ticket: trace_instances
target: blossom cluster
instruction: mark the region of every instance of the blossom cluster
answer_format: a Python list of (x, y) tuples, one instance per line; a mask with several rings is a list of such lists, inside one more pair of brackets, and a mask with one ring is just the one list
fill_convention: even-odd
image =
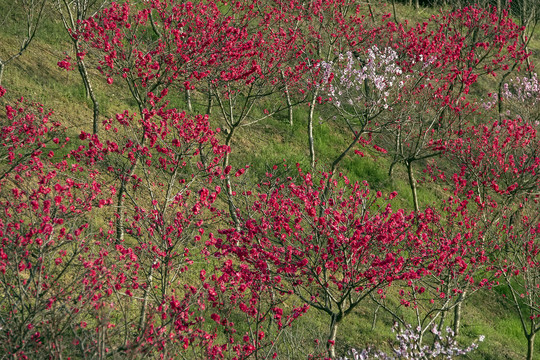
[[(518, 76), (510, 80), (510, 82), (503, 85), (501, 94), (504, 100), (510, 100), (517, 103), (526, 104), (529, 106), (534, 106), (540, 102), (540, 86), (537, 75), (535, 72), (530, 78), (525, 76), (521, 77)], [(499, 96), (497, 93), (492, 93), (488, 95), (489, 99), (483, 100), (482, 107), (487, 110), (494, 108), (498, 104)]]
[[(380, 106), (387, 110), (389, 106), (390, 89), (395, 88), (400, 89), (404, 86), (404, 82), (410, 75), (404, 75), (401, 67), (397, 65), (398, 55), (391, 47), (380, 49), (375, 44), (366, 51), (366, 61), (362, 60), (352, 52), (348, 51), (344, 54), (339, 54), (336, 62), (322, 62), (318, 65), (323, 71), (322, 84), (328, 84), (327, 91), (333, 102), (338, 108), (344, 105), (352, 105), (363, 102), (372, 106)], [(333, 81), (335, 77), (338, 81)]]
[(508, 83), (504, 84), (503, 96), (508, 99), (512, 98), (522, 102), (530, 101), (534, 104), (540, 101), (540, 86), (538, 80), (537, 74), (536, 73), (529, 78), (524, 76), (520, 78), (519, 76), (513, 79)]
[[(390, 355), (382, 351), (368, 348), (360, 351), (353, 349), (350, 350), (351, 360), (361, 360), (378, 359), (385, 360), (408, 359), (453, 359), (459, 356), (463, 356), (477, 349), (479, 345), (475, 342), (466, 347), (460, 347), (455, 338), (455, 334), (452, 329), (448, 327), (444, 333), (435, 325), (431, 331), (435, 338), (432, 346), (426, 345), (422, 345), (422, 329), (419, 327), (415, 329), (410, 325), (406, 325), (405, 329), (396, 334), (397, 345), (394, 349), (394, 354)], [(480, 335), (477, 342), (483, 342), (486, 336)], [(395, 333), (398, 329), (398, 323), (392, 328)], [(349, 360), (349, 357), (343, 357), (339, 360)]]

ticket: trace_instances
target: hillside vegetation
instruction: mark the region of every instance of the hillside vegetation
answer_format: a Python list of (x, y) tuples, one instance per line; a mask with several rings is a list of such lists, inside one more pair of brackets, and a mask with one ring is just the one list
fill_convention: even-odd
[(157, 0), (118, 2), (99, 0), (0, 0), (0, 203), (0, 357), (37, 359), (46, 358), (288, 359), (401, 358), (535, 359), (539, 357), (540, 297), (540, 176), (540, 87), (534, 68), (539, 55), (536, 25), (540, 16), (537, 2), (521, 0), (497, 9), (488, 4), (395, 2), (241, 0), (237, 2)]

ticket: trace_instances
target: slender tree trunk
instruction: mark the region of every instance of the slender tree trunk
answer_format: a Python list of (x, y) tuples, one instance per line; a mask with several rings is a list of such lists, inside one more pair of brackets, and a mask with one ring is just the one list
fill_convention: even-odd
[(455, 334), (455, 336), (458, 336), (460, 332), (461, 323), (462, 315), (462, 307), (464, 300), (466, 296), (466, 290), (459, 295), (458, 302), (454, 309), (454, 319), (453, 330)]
[[(447, 301), (442, 307), (442, 309), (440, 313), (441, 317), (439, 323), (438, 329), (441, 331), (445, 328), (444, 326), (445, 320), (446, 322), (446, 317), (448, 313), (449, 312), (448, 307), (449, 302)], [(444, 293), (449, 294), (450, 292), (450, 286), (449, 275), (447, 274), (444, 278), (445, 287), (444, 289)]]
[(4, 62), (0, 60), (0, 85), (2, 84), (2, 80), (5, 66), (5, 63)]
[(116, 227), (116, 242), (119, 243), (123, 241), (124, 237), (124, 226), (125, 216), (124, 212), (125, 202), (125, 181), (122, 178), (120, 188), (117, 195), (117, 209), (118, 213)]
[(338, 326), (341, 320), (342, 316), (338, 314), (333, 314), (331, 318), (330, 330), (328, 339), (327, 344), (327, 349), (328, 355), (330, 359), (336, 359), (335, 344), (336, 342)]
[(454, 322), (453, 327), (454, 333), (457, 337), (459, 335), (461, 323), (462, 313), (462, 305), (463, 303), (461, 301), (455, 306), (454, 311)]
[(100, 311), (99, 322), (99, 326), (98, 341), (98, 345), (97, 354), (99, 359), (104, 359), (105, 357), (105, 340), (106, 326), (103, 313), (105, 311)]
[(377, 305), (377, 306), (374, 312), (373, 317), (371, 329), (371, 331), (374, 331), (376, 326), (377, 319), (379, 308), (380, 310), (380, 305)]
[(419, 207), (417, 193), (416, 179), (414, 177), (412, 166), (412, 161), (407, 160), (406, 163), (407, 170), (408, 174), (409, 184), (410, 186), (413, 199), (413, 203), (415, 212), (419, 212)]
[(284, 85), (284, 90), (286, 98), (287, 108), (288, 106), (288, 112), (289, 122), (290, 126), (293, 126), (293, 113), (292, 104), (289, 92), (289, 88), (285, 78), (284, 73), (285, 72), (281, 71), (281, 76), (285, 86)]
[[(230, 177), (230, 173), (225, 176), (227, 196), (227, 200), (229, 209), (229, 213), (235, 225), (235, 228), (239, 229), (240, 223), (238, 217), (236, 213), (236, 208), (233, 201), (233, 196), (232, 185)], [(233, 126), (229, 130), (229, 132), (225, 141), (225, 145), (230, 147), (232, 140), (234, 132), (237, 127)], [(227, 152), (224, 157), (223, 168), (226, 169), (230, 162), (230, 152)]]
[(78, 57), (77, 60), (77, 67), (80, 75), (83, 80), (83, 84), (85, 92), (85, 99), (89, 99), (90, 97), (90, 93), (87, 83), (84, 79), (85, 79), (85, 75), (83, 71), (82, 67), (80, 63), (80, 59)]
[(186, 88), (185, 94), (185, 98), (187, 106), (187, 108), (189, 112), (193, 112), (191, 97), (191, 90), (187, 89)]
[(395, 4), (395, 0), (392, 0), (392, 5), (394, 20), (397, 23), (399, 23), (396, 11)]
[(289, 92), (288, 87), (286, 84), (285, 89), (286, 98), (288, 110), (289, 125), (292, 127), (293, 125), (293, 109)]
[[(521, 40), (524, 46), (525, 52), (529, 53), (528, 44), (534, 35), (537, 22), (537, 19), (535, 21), (538, 4), (535, 4), (530, 7), (529, 6), (528, 0), (521, 0), (521, 12), (520, 16), (521, 24), (525, 29), (530, 29), (532, 26), (532, 30), (530, 30), (528, 39), (525, 31), (521, 31)], [(530, 55), (526, 60), (529, 77), (533, 77), (533, 66), (531, 62)]]
[(535, 336), (536, 334), (532, 328), (531, 330), (531, 334), (527, 336), (527, 360), (533, 360), (534, 358), (534, 348)]
[(315, 151), (314, 147), (313, 128), (313, 123), (314, 111), (316, 104), (316, 103), (319, 90), (318, 88), (314, 91), (313, 96), (310, 105), (308, 117), (308, 139), (309, 145), (310, 161), (312, 170), (315, 166)]
[[(526, 58), (527, 70), (530, 78), (534, 77), (533, 76), (533, 66), (531, 62), (530, 56), (529, 56)], [(525, 52), (529, 53), (528, 43), (525, 38), (525, 35), (522, 31), (521, 37), (524, 47)]]
[(388, 175), (389, 178), (392, 178), (393, 176), (393, 169), (397, 162), (396, 163), (395, 157), (389, 168)]
[(208, 96), (207, 109), (206, 113), (207, 115), (211, 115), (211, 113), (213, 105), (213, 98), (211, 88), (209, 85), (208, 92)]
[(153, 277), (153, 273), (154, 269), (152, 264), (150, 267), (150, 271), (148, 279), (148, 283), (146, 288), (144, 292), (143, 305), (142, 303), (139, 318), (139, 322), (138, 326), (139, 334), (137, 335), (142, 335), (139, 333), (143, 330), (146, 319), (146, 310), (148, 306), (150, 290), (152, 287)]
[[(78, 69), (84, 84), (87, 97), (90, 97), (93, 105), (93, 134), (97, 134), (99, 126), (99, 112), (100, 114), (99, 106), (99, 102), (92, 87), (88, 74), (86, 66), (83, 60), (77, 55), (77, 63)], [(75, 42), (75, 51), (77, 51), (78, 46)]]
[(398, 163), (398, 154), (403, 154), (400, 150), (401, 142), (401, 128), (399, 129), (395, 139), (395, 152), (393, 160), (389, 168), (388, 174), (389, 178), (392, 178), (393, 174), (393, 170), (394, 166)]
[(440, 319), (438, 328), (440, 332), (444, 327), (444, 323), (446, 319), (446, 315), (448, 310), (442, 310), (441, 313), (441, 317)]
[[(125, 195), (127, 184), (127, 180), (129, 180), (134, 173), (138, 164), (138, 156), (136, 156), (134, 161), (129, 170), (128, 174), (120, 179), (121, 180), (121, 184), (117, 194), (117, 208), (118, 214), (116, 226), (116, 239), (117, 243), (123, 242), (125, 230), (124, 232), (125, 212), (124, 210), (125, 206)], [(144, 146), (145, 134), (144, 132), (141, 142), (140, 141), (141, 146)]]

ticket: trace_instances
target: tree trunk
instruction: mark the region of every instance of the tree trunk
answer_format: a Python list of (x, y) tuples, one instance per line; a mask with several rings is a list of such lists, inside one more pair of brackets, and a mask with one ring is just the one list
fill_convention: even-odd
[(185, 94), (185, 98), (187, 106), (187, 108), (189, 112), (193, 112), (192, 104), (191, 99), (191, 91), (188, 89), (186, 89)]
[[(99, 103), (97, 98), (93, 90), (88, 74), (86, 66), (83, 60), (77, 55), (77, 66), (84, 84), (86, 93), (86, 96), (90, 98), (93, 104), (93, 134), (97, 134), (99, 125)], [(76, 51), (77, 51), (78, 45), (76, 41), (74, 45)]]
[(125, 191), (125, 180), (122, 179), (120, 188), (117, 195), (117, 209), (118, 213), (116, 227), (116, 242), (121, 243), (124, 238), (124, 227), (125, 215), (124, 213), (125, 199), (124, 195)]
[[(528, 0), (521, 0), (520, 19), (521, 23), (520, 25), (527, 29), (530, 27), (531, 23), (536, 16), (535, 12), (537, 9), (533, 7), (529, 7)], [(530, 32), (528, 38), (526, 32), (522, 30), (521, 35), (521, 40), (524, 46), (525, 52), (529, 53), (528, 44), (533, 36), (534, 36), (534, 32)], [(527, 68), (528, 73), (531, 78), (533, 77), (533, 66), (531, 62), (530, 56), (526, 58)], [(536, 26), (536, 21), (531, 25), (534, 30)], [(536, 3), (534, 6), (539, 7)]]
[[(124, 210), (125, 206), (125, 195), (127, 183), (127, 179), (128, 181), (134, 173), (138, 164), (138, 156), (136, 156), (134, 161), (131, 166), (127, 175), (124, 177), (120, 175), (121, 184), (117, 196), (117, 208), (118, 214), (116, 226), (116, 239), (117, 243), (123, 242), (124, 237), (124, 230), (125, 214)], [(144, 146), (145, 133), (144, 133), (140, 142), (141, 146)]]
[(396, 11), (395, 4), (395, 0), (392, 0), (392, 6), (394, 19), (395, 23), (399, 23), (399, 22)]
[(441, 317), (439, 323), (438, 330), (441, 331), (444, 329), (444, 323), (446, 319), (447, 310), (445, 309), (441, 311)]
[(80, 59), (78, 57), (77, 60), (77, 67), (82, 80), (83, 80), (83, 84), (85, 91), (85, 99), (89, 99), (90, 97), (90, 92), (88, 88), (87, 83), (85, 80), (85, 75), (83, 71), (83, 69), (80, 63)]
[(406, 163), (407, 170), (408, 174), (409, 184), (410, 186), (413, 199), (413, 203), (415, 212), (419, 212), (419, 207), (417, 194), (417, 190), (416, 181), (414, 177), (412, 166), (412, 161), (407, 160)]
[(3, 74), (4, 72), (5, 64), (4, 62), (0, 60), (0, 87), (2, 83), (2, 80)]
[(534, 346), (535, 336), (536, 334), (532, 328), (531, 334), (527, 336), (527, 360), (533, 360), (534, 354)]
[(337, 336), (337, 332), (339, 323), (341, 320), (342, 316), (338, 314), (333, 314), (331, 318), (330, 331), (327, 343), (327, 349), (328, 355), (330, 359), (336, 359), (335, 345)]
[(374, 312), (373, 317), (371, 329), (371, 331), (374, 331), (376, 326), (378, 312), (380, 307), (378, 304)]
[(313, 128), (313, 123), (314, 111), (318, 94), (319, 89), (318, 88), (314, 91), (313, 95), (312, 100), (310, 104), (308, 119), (308, 139), (309, 145), (310, 161), (312, 170), (315, 166), (315, 151), (314, 147)]
[(400, 151), (401, 147), (401, 127), (400, 127), (396, 136), (395, 141), (395, 152), (393, 160), (389, 168), (388, 174), (389, 178), (392, 178), (393, 174), (393, 168), (398, 162), (398, 154), (402, 155), (402, 151)]
[(462, 316), (462, 307), (466, 294), (466, 290), (459, 295), (458, 302), (454, 309), (454, 319), (453, 330), (455, 334), (456, 338), (459, 335), (460, 331), (461, 322)]
[(142, 303), (139, 318), (138, 329), (139, 333), (139, 337), (145, 326), (146, 316), (146, 310), (148, 306), (150, 291), (152, 287), (153, 279), (153, 275), (154, 269), (153, 264), (152, 264), (149, 271), (150, 271), (148, 279), (148, 283), (146, 288), (144, 292), (143, 305)]
[(208, 92), (208, 98), (207, 109), (206, 113), (207, 115), (211, 115), (211, 111), (213, 106), (213, 100), (211, 88), (209, 85)]
[(289, 92), (288, 84), (286, 82), (285, 76), (283, 71), (281, 71), (281, 76), (285, 86), (284, 85), (284, 90), (286, 98), (287, 108), (288, 106), (288, 112), (289, 122), (290, 126), (293, 126), (293, 113), (292, 104)]
[(397, 163), (395, 159), (394, 159), (389, 168), (388, 175), (389, 178), (391, 179), (393, 176), (393, 169), (396, 164)]
[(289, 124), (292, 128), (293, 125), (293, 109), (292, 105), (288, 88), (288, 87), (286, 84), (285, 91), (287, 104), (288, 108), (288, 112)]
[[(233, 197), (232, 184), (230, 178), (230, 173), (225, 176), (227, 196), (227, 200), (229, 209), (229, 213), (235, 225), (235, 228), (239, 230), (240, 224), (238, 217), (236, 213), (236, 208), (233, 201)], [(234, 125), (229, 130), (227, 137), (225, 141), (225, 145), (230, 147), (232, 140), (233, 135), (236, 128)], [(226, 152), (224, 157), (223, 168), (227, 168), (229, 166), (230, 158), (230, 152)]]

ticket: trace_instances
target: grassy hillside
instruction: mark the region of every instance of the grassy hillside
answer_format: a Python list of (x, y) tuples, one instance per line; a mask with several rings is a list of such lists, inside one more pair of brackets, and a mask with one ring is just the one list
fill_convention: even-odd
[[(26, 52), (6, 66), (1, 85), (9, 91), (0, 101), (3, 105), (22, 96), (54, 110), (54, 118), (66, 126), (69, 136), (76, 138), (81, 131), (92, 132), (92, 102), (85, 97), (84, 89), (77, 71), (67, 72), (57, 66), (57, 62), (72, 52), (63, 27), (52, 5), (48, 4), (43, 21), (35, 39)], [(286, 111), (251, 126), (240, 129), (235, 141), (232, 162), (235, 168), (250, 164), (247, 179), (261, 179), (273, 165), (285, 162), (291, 166), (299, 162), (304, 169), (309, 169), (309, 157), (307, 143), (307, 129), (308, 103), (294, 108), (294, 126), (289, 125)], [(500, 296), (493, 295), (503, 291), (485, 291), (475, 293), (464, 308), (462, 333), (458, 339), (467, 345), (481, 335), (485, 335), (486, 339), (475, 352), (466, 357), (470, 359), (490, 359), (497, 360), (522, 358), (527, 345), (522, 333), (519, 320)], [(393, 323), (392, 316), (372, 302), (367, 301), (344, 321), (338, 337), (338, 350), (342, 355), (351, 348), (362, 348), (370, 346), (387, 350), (394, 337), (390, 329)], [(410, 209), (412, 202), (406, 171), (402, 166), (397, 166), (392, 177), (387, 174), (390, 164), (388, 159), (376, 156), (375, 150), (367, 149), (364, 157), (348, 156), (339, 167), (353, 180), (367, 180), (373, 189), (385, 192), (398, 191), (398, 205)], [(320, 338), (323, 343), (328, 325), (325, 318), (315, 311), (310, 311), (283, 334), (279, 346), (289, 359), (303, 359), (316, 348), (312, 338)], [(136, 111), (136, 105), (126, 94), (126, 86), (118, 81), (110, 86), (95, 68), (95, 59), (89, 53), (90, 76), (101, 106), (102, 119), (110, 118), (125, 110)], [(346, 147), (349, 139), (345, 125), (329, 120), (316, 125), (314, 131), (318, 170), (328, 169), (329, 162)], [(0, 0), (0, 14), (6, 14), (0, 21), (0, 58), (4, 59), (16, 50), (21, 38), (18, 30), (20, 15), (16, 9), (11, 10), (10, 1)], [(412, 22), (424, 19), (434, 12), (430, 9), (414, 10), (410, 7), (395, 5), (400, 18)], [(424, 205), (434, 203), (441, 195), (441, 189), (422, 186), (419, 191), (419, 201)], [(193, 95), (194, 113), (205, 113), (206, 99), (203, 93), (195, 91)], [(172, 98), (172, 105), (182, 108), (186, 106), (183, 94), (179, 93)], [(218, 112), (215, 108), (210, 118), (215, 128), (223, 125)], [(492, 84), (480, 83), (476, 91), (488, 90)], [(388, 301), (397, 305), (399, 296), (390, 294)], [(531, 45), (531, 49), (539, 49), (537, 37)], [(315, 119), (325, 118), (325, 114), (316, 113)], [(540, 350), (540, 337), (535, 343)], [(380, 11), (392, 10), (388, 5)], [(2, 109), (0, 114), (3, 118), (6, 112)], [(534, 50), (535, 57), (539, 51)]]

